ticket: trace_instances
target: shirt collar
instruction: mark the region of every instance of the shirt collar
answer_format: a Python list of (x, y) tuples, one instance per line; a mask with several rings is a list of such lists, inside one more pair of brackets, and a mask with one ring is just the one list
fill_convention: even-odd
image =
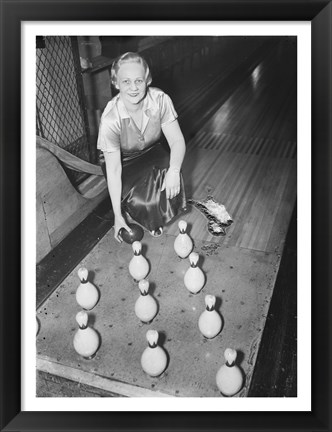
[[(116, 96), (117, 100), (117, 105), (119, 114), (121, 119), (131, 118), (122, 100), (121, 99), (119, 94)], [(153, 102), (151, 97), (149, 88), (148, 87), (147, 93), (143, 101), (143, 113), (149, 117), (148, 114), (148, 110), (152, 108), (153, 108)]]

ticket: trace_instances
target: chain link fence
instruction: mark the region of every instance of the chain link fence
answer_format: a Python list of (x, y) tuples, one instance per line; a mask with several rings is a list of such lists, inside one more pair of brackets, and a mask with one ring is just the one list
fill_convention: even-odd
[[(77, 38), (64, 36), (45, 36), (43, 40), (42, 48), (38, 48), (41, 44), (37, 44), (36, 53), (36, 134), (42, 137), (84, 160), (94, 162), (90, 149), (88, 124), (84, 99), (84, 93), (77, 42)], [(83, 173), (75, 172), (64, 167), (69, 178), (74, 184), (78, 184), (87, 176)]]

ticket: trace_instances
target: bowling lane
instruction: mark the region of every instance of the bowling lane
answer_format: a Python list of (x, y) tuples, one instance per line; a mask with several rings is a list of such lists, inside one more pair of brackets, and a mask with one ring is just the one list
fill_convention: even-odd
[[(278, 43), (244, 80), (240, 82), (236, 89), (187, 144), (187, 152), (183, 167), (184, 178), (188, 197), (203, 201), (210, 194), (215, 200), (224, 205), (234, 220), (225, 237), (213, 237), (207, 230), (207, 219), (196, 209), (189, 206), (188, 213), (185, 218), (192, 227), (192, 236), (196, 239), (268, 252), (282, 253), (284, 243), (290, 219), (296, 201), (297, 173), (296, 156), (297, 152), (296, 95), (296, 46), (292, 41), (284, 40)], [(176, 235), (177, 225), (175, 223), (167, 228), (168, 234)]]
[(204, 131), (211, 133), (220, 133), (250, 138), (254, 137), (296, 141), (297, 134), (296, 122), (297, 84), (296, 45), (288, 41), (280, 41), (243, 81), (237, 87), (226, 101), (203, 127)]
[[(195, 241), (195, 249), (200, 255), (199, 263), (206, 276), (206, 285), (198, 295), (192, 295), (185, 287), (183, 281), (184, 274), (189, 266), (189, 260), (179, 260), (173, 249), (174, 237), (167, 235), (160, 239), (154, 239), (146, 234), (142, 241), (144, 254), (150, 263), (151, 271), (148, 277), (152, 294), (159, 304), (159, 313), (151, 324), (142, 324), (134, 314), (134, 306), (140, 291), (129, 274), (128, 265), (133, 254), (130, 245), (123, 243), (119, 247), (110, 231), (95, 247), (36, 312), (42, 326), (37, 338), (37, 369), (88, 385), (128, 396), (153, 396), (217, 397), (221, 396), (215, 383), (215, 376), (219, 367), (224, 363), (223, 352), (229, 346), (238, 350), (238, 363), (246, 377), (245, 384), (238, 396), (243, 398), (247, 394), (275, 280), (275, 269), (278, 263), (277, 256), (234, 247), (223, 247)], [(90, 313), (90, 323), (101, 336), (101, 347), (92, 360), (82, 359), (74, 350), (72, 341), (77, 328), (75, 316), (80, 309), (76, 302), (75, 293), (79, 283), (77, 271), (82, 265), (89, 269), (91, 279), (100, 291), (100, 301)], [(148, 329), (154, 329), (160, 332), (160, 341), (168, 356), (168, 368), (159, 378), (150, 378), (141, 369), (140, 358), (147, 344), (145, 334)], [(204, 339), (198, 328), (199, 315), (205, 310), (204, 296), (211, 293), (217, 297), (217, 309), (223, 320), (223, 328), (220, 334), (211, 340)]]

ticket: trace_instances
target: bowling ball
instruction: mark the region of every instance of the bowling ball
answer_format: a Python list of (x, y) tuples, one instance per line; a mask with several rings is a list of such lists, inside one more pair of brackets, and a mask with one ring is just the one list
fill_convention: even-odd
[(119, 233), (122, 238), (126, 243), (131, 244), (135, 241), (139, 241), (143, 238), (144, 234), (144, 231), (139, 225), (135, 224), (127, 224), (130, 229), (132, 230), (132, 234), (131, 234), (124, 228), (119, 229)]

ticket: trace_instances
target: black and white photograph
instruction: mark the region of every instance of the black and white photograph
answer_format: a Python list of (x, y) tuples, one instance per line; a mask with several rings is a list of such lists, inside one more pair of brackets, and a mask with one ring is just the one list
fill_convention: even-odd
[(37, 283), (36, 291), (37, 359), (37, 397), (297, 397), (297, 36), (48, 36), (36, 37), (36, 155)]
[(330, 291), (331, 159), (331, 0), (204, 1), (78, 0), (32, 2), (0, 0), (1, 40), (1, 155), (1, 269), (0, 430), (105, 431), (255, 431), (330, 430), (331, 365), (329, 361), (331, 301)]

